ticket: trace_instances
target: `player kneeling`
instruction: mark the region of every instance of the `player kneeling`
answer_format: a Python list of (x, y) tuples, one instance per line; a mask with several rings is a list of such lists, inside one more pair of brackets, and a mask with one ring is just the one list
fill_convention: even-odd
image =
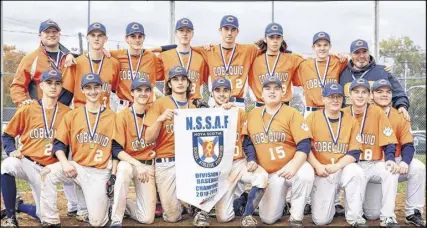
[[(118, 164), (116, 178), (111, 220), (111, 227), (121, 227), (123, 218), (125, 212), (140, 223), (150, 224), (154, 222), (156, 202), (156, 192), (154, 176), (154, 159), (156, 155), (152, 149), (155, 143), (147, 143), (143, 137), (145, 133), (144, 122), (147, 108), (146, 105), (151, 97), (152, 89), (151, 83), (144, 77), (134, 79), (131, 85), (131, 93), (134, 102), (132, 106), (125, 109), (116, 115), (116, 131), (113, 140), (113, 155), (121, 160)], [(134, 182), (136, 194), (136, 201), (127, 198), (128, 193), (131, 180)]]
[[(353, 81), (350, 86), (350, 99), (353, 104), (343, 109), (345, 114), (349, 114), (356, 118), (360, 124), (360, 129), (356, 139), (362, 144), (362, 152), (359, 164), (363, 169), (365, 178), (363, 184), (361, 184), (363, 197), (369, 197), (370, 193), (366, 192), (367, 183), (377, 183), (381, 184), (381, 190), (383, 197), (380, 206), (380, 226), (385, 227), (399, 227), (394, 213), (398, 182), (398, 172), (399, 168), (395, 161), (396, 145), (397, 141), (391, 125), (384, 112), (377, 106), (368, 104), (368, 100), (370, 93), (370, 86), (367, 80), (361, 78)], [(365, 216), (369, 219), (373, 219), (365, 209)]]
[(334, 200), (336, 189), (343, 188), (345, 191), (345, 211), (346, 221), (353, 227), (367, 227), (366, 222), (361, 215), (362, 205), (360, 201), (362, 198), (362, 189), (361, 185), (364, 179), (364, 173), (362, 168), (356, 163), (359, 159), (361, 151), (361, 145), (356, 139), (359, 129), (358, 122), (349, 114), (344, 115), (341, 110), (344, 94), (342, 86), (336, 83), (329, 83), (324, 86), (322, 94), (322, 100), (325, 105), (324, 109), (313, 112), (307, 118), (307, 123), (309, 127), (312, 140), (312, 152), (310, 152), (308, 159), (309, 163), (315, 168), (316, 174), (311, 195), (312, 205), (312, 219), (315, 225), (325, 225), (331, 223), (335, 214)]
[(310, 193), (314, 179), (314, 172), (312, 166), (306, 161), (308, 153), (310, 152), (310, 144), (309, 129), (302, 115), (295, 109), (286, 105), (281, 103), (282, 93), (282, 82), (276, 77), (270, 77), (263, 81), (262, 95), (265, 105), (261, 107), (257, 107), (248, 114), (247, 129), (247, 134), (251, 139), (255, 146), (257, 156), (259, 165), (265, 169), (269, 174), (269, 184), (259, 204), (259, 214), (262, 221), (267, 224), (273, 224), (282, 217), (285, 204), (285, 199), (287, 188), (292, 188), (290, 226), (295, 227), (302, 227), (307, 193)]
[[(268, 184), (268, 174), (260, 165), (258, 167), (255, 149), (250, 139), (247, 135), (243, 135), (242, 131), (246, 128), (246, 112), (242, 109), (238, 109), (239, 114), (237, 124), (237, 136), (231, 172), (229, 176), (229, 186), (228, 190), (216, 205), (216, 217), (219, 222), (228, 222), (235, 218), (235, 213), (233, 209), (233, 203), (235, 196), (239, 196), (243, 193), (237, 193), (237, 186), (250, 183), (252, 186), (242, 219), (242, 226), (247, 227), (254, 227), (257, 223), (256, 219), (251, 216), (257, 207)], [(231, 97), (231, 84), (229, 80), (222, 78), (218, 78), (213, 82), (212, 93), (215, 103), (214, 109), (229, 109), (235, 105), (229, 102)], [(200, 210), (194, 218), (193, 225), (200, 227), (210, 225), (207, 221), (208, 213)]]
[[(373, 92), (372, 96), (375, 104), (382, 108), (388, 118), (397, 137), (398, 145), (396, 150), (395, 159), (399, 166), (399, 182), (403, 182), (408, 181), (406, 192), (406, 209), (405, 213), (406, 217), (405, 222), (418, 227), (425, 227), (425, 222), (422, 216), (425, 199), (426, 166), (420, 160), (413, 158), (415, 152), (411, 130), (411, 123), (404, 118), (395, 108), (391, 107), (392, 99), (392, 87), (389, 81), (382, 79), (375, 82), (372, 87)], [(371, 183), (367, 187), (367, 195), (364, 203), (365, 215), (369, 218), (379, 218), (381, 205), (382, 193), (379, 185)]]
[[(42, 226), (51, 227), (60, 224), (59, 212), (57, 206), (57, 184), (60, 182), (74, 182), (79, 185), (83, 193), (88, 213), (87, 218), (92, 227), (103, 227), (108, 221), (108, 212), (109, 200), (105, 191), (106, 184), (110, 177), (112, 167), (111, 150), (111, 140), (113, 136), (115, 121), (115, 114), (111, 110), (104, 107), (99, 103), (99, 98), (102, 92), (102, 82), (99, 75), (91, 73), (82, 76), (81, 89), (86, 99), (86, 104), (83, 106), (70, 111), (64, 117), (55, 135), (53, 150), (53, 156), (58, 158), (59, 162), (46, 166), (40, 173), (42, 182), (40, 203), (41, 209), (41, 216)], [(68, 147), (71, 147), (72, 161), (67, 160)]]

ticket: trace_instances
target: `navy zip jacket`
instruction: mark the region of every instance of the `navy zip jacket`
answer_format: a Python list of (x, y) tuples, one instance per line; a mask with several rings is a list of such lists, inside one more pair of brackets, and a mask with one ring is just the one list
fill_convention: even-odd
[(349, 94), (348, 88), (353, 80), (353, 75), (355, 79), (359, 79), (363, 75), (364, 79), (368, 80), (371, 85), (376, 81), (380, 79), (385, 79), (390, 81), (393, 90), (392, 93), (392, 106), (397, 109), (404, 106), (407, 111), (410, 105), (409, 100), (403, 88), (399, 82), (396, 77), (384, 71), (384, 65), (376, 65), (374, 58), (370, 55), (370, 62), (364, 69), (360, 70), (352, 70), (353, 64), (352, 60), (348, 61), (348, 66), (341, 72), (339, 80), (339, 84), (343, 87), (345, 92), (346, 98), (344, 101), (343, 107), (348, 106), (350, 99), (348, 98)]

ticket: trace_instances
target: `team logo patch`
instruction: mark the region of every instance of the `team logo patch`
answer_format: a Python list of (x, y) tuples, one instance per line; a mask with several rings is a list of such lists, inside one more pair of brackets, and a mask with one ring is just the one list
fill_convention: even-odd
[(367, 82), (363, 79), (357, 79), (357, 81), (355, 82), (362, 84), (366, 83)]
[(97, 23), (95, 23), (94, 25), (93, 23), (93, 28), (101, 28), (101, 24)]
[(325, 37), (325, 33), (321, 32), (320, 33), (319, 32), (317, 36), (320, 37)]
[(226, 18), (228, 19), (225, 19), (229, 22), (234, 22), (234, 17), (230, 17), (232, 16)]
[(359, 40), (354, 44), (357, 46), (362, 46), (363, 45), (363, 41)]
[(219, 80), (218, 78), (218, 83), (225, 83), (225, 79), (221, 78)]
[(139, 29), (139, 25), (137, 24), (133, 24), (131, 28), (134, 29)]
[(380, 84), (387, 84), (387, 80), (383, 79), (382, 79), (377, 82)]
[(271, 82), (275, 82), (276, 80), (276, 78), (274, 77), (270, 77), (267, 79)]
[(58, 72), (54, 70), (52, 70), (48, 72), (48, 75), (56, 76)]
[(385, 127), (383, 131), (383, 134), (388, 137), (392, 135), (393, 131), (391, 127)]
[(338, 90), (338, 85), (334, 84), (333, 83), (330, 87), (330, 89), (334, 90)]
[(182, 67), (179, 67), (175, 69), (175, 72), (180, 72), (178, 73), (182, 72), (183, 72), (183, 71)]
[(276, 25), (272, 25), (271, 28), (271, 30), (275, 31), (279, 29), (280, 28)]
[(193, 132), (193, 157), (196, 163), (202, 167), (207, 168), (212, 168), (217, 167), (222, 160), (224, 153), (224, 138), (223, 131), (211, 131), (207, 132)]
[(190, 23), (189, 22), (187, 19), (183, 19), (181, 22), (181, 23), (186, 25)]
[(309, 128), (307, 124), (305, 123), (304, 122), (301, 126), (301, 130), (302, 129), (307, 132), (309, 131)]
[(90, 74), (86, 76), (86, 80), (93, 80), (94, 79), (94, 75)]
[(45, 22), (47, 23), (45, 24), (51, 24), (49, 25), (54, 24), (55, 24), (55, 22), (51, 20), (49, 20)]

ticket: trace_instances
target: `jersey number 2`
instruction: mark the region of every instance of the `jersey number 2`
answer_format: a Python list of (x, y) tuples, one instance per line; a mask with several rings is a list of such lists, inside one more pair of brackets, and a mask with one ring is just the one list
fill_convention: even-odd
[(99, 149), (95, 151), (97, 152), (96, 153), (94, 157), (94, 161), (100, 162), (101, 160), (102, 162), (103, 152), (103, 151)]

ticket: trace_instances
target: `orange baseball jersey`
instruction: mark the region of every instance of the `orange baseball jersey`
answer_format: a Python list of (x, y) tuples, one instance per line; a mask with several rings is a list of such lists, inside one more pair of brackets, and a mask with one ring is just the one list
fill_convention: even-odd
[[(302, 115), (296, 110), (296, 109), (283, 104), (282, 106), (272, 121), (270, 127), (268, 127), (272, 116), (266, 112), (263, 115), (264, 106), (254, 108), (248, 115), (246, 132), (244, 130), (244, 134), (249, 136), (255, 147), (258, 163), (261, 166), (270, 174), (276, 172), (285, 166), (294, 156), (296, 152), (296, 147), (297, 143), (304, 139), (310, 138), (309, 133), (309, 129)], [(266, 131), (264, 127), (269, 130)]]
[[(109, 160), (111, 160), (112, 152), (112, 138), (114, 137), (115, 113), (110, 109), (103, 109), (100, 113), (97, 126), (95, 130), (97, 113), (88, 112), (89, 121), (87, 124), (85, 105), (72, 110), (66, 114), (59, 127), (56, 133), (55, 138), (63, 143), (67, 146), (71, 146), (71, 150), (72, 160), (83, 166), (92, 167), (103, 169), (107, 167)], [(95, 131), (93, 140), (91, 140), (89, 126), (90, 125), (92, 132)]]
[(141, 141), (139, 141), (137, 132), (136, 127), (137, 126), (135, 122), (131, 107), (127, 107), (127, 108), (117, 114), (116, 115), (116, 128), (115, 133), (114, 140), (118, 143), (123, 147), (124, 151), (133, 157), (138, 160), (149, 160), (155, 158), (155, 153), (151, 150), (155, 147), (155, 143), (146, 143), (144, 139), (145, 132), (146, 126), (142, 127), (144, 119), (137, 116), (138, 128), (143, 128)]
[(401, 146), (408, 143), (413, 142), (413, 137), (411, 133), (411, 123), (403, 117), (403, 115), (398, 112), (399, 111), (392, 107), (390, 107), (390, 111), (385, 115), (387, 115), (397, 139), (397, 141), (395, 157), (397, 157), (401, 156)]
[[(132, 69), (130, 68), (127, 49), (123, 49), (117, 50), (110, 51), (111, 56), (115, 58), (119, 61), (120, 65), (120, 70), (117, 89), (117, 95), (120, 99), (129, 101), (133, 103), (133, 98), (131, 95), (131, 85), (133, 78), (131, 77), (145, 77), (151, 81), (153, 89), (156, 85), (156, 81), (161, 79), (163, 73), (159, 67), (157, 63), (158, 61), (156, 56), (151, 52), (147, 50), (143, 50), (143, 54), (138, 56), (130, 56), (132, 65)], [(154, 94), (153, 92), (149, 102), (150, 104), (153, 100), (153, 96)]]
[[(267, 78), (271, 75), (275, 76), (281, 80), (282, 84), (283, 91), (282, 102), (289, 102), (292, 98), (291, 82), (295, 85), (294, 81), (298, 79), (298, 67), (304, 59), (297, 55), (280, 52), (280, 54), (275, 56), (264, 54), (258, 56), (253, 63), (249, 72), (249, 77), (248, 82), (249, 86), (254, 94), (257, 102), (263, 102), (262, 95), (262, 84), (265, 78)], [(266, 57), (268, 57), (268, 62), (266, 61)], [(277, 58), (277, 65), (275, 63)], [(266, 63), (268, 63), (268, 68)]]
[(243, 133), (245, 127), (246, 129), (246, 125), (245, 122), (247, 122), (247, 116), (246, 112), (242, 109), (238, 109), (238, 116), (236, 132), (237, 135), (236, 140), (236, 144), (234, 154), (233, 161), (240, 159), (245, 158), (245, 155), (243, 151), (243, 146), (242, 148), (244, 136)]
[(298, 78), (294, 85), (303, 87), (303, 91), (306, 103), (306, 106), (313, 107), (325, 107), (321, 97), (323, 86), (321, 86), (331, 82), (339, 83), (339, 76), (342, 70), (346, 68), (348, 61), (341, 62), (336, 56), (330, 56), (329, 63), (328, 65), (326, 61), (318, 61), (316, 69), (316, 59), (312, 59), (306, 60), (299, 66), (298, 71)]
[[(156, 158), (167, 158), (175, 156), (174, 139), (174, 124), (173, 120), (167, 120), (163, 122), (162, 127), (157, 138), (156, 145), (154, 149), (157, 155)], [(163, 114), (167, 109), (177, 109), (176, 105), (170, 96), (165, 95), (165, 96), (155, 101), (152, 106), (148, 112), (145, 121), (144, 119), (144, 124), (149, 127), (154, 124), (159, 116)], [(189, 99), (188, 104), (189, 108), (196, 108)], [(184, 109), (188, 107), (180, 107), (180, 109)]]
[[(182, 66), (186, 69), (188, 69), (188, 75), (191, 82), (191, 90), (190, 99), (201, 99), (201, 94), (202, 84), (207, 82), (209, 71), (208, 67), (202, 56), (198, 53), (191, 50), (190, 54), (178, 54), (178, 49), (173, 49), (160, 53), (158, 57), (160, 65), (163, 71), (163, 74), (161, 79), (167, 82), (168, 78), (168, 73), (171, 68), (177, 66)], [(191, 60), (189, 59), (191, 55)]]
[[(330, 128), (323, 111), (323, 109), (311, 113), (306, 120), (308, 126), (310, 130), (310, 136), (312, 140), (312, 145), (311, 150), (318, 161), (322, 164), (333, 164), (338, 162), (348, 152), (354, 150), (362, 150), (361, 144), (356, 139), (357, 135), (359, 132), (360, 126), (357, 120), (347, 113), (341, 112), (341, 124), (338, 122), (330, 122)], [(332, 136), (331, 133), (329, 127), (332, 131)]]
[(52, 130), (50, 130), (52, 120), (55, 109), (46, 109), (46, 115), (48, 132), (48, 136), (47, 136), (44, 123), (42, 106), (39, 100), (38, 102), (34, 102), (28, 105), (25, 105), (19, 108), (6, 127), (4, 132), (13, 137), (20, 136), (20, 140), (23, 145), (21, 152), (22, 154), (43, 165), (48, 165), (57, 162), (57, 159), (51, 156), (53, 145), (53, 139), (57, 131), (61, 121), (66, 113), (70, 111), (70, 108), (58, 102), (57, 107), (56, 116), (54, 121)]
[(235, 50), (222, 48), (222, 51), (220, 45), (213, 45), (210, 50), (206, 51), (203, 47), (192, 47), (193, 50), (201, 54), (208, 65), (209, 70), (210, 84), (218, 77), (226, 78), (230, 80), (232, 88), (232, 94), (231, 96), (239, 98), (244, 98), (246, 94), (247, 82), (248, 74), (252, 63), (261, 51), (253, 44), (235, 44)]
[[(397, 140), (389, 120), (383, 110), (377, 106), (373, 105), (368, 105), (365, 113), (366, 113), (365, 121), (363, 121), (364, 113), (358, 114), (354, 116), (359, 123), (360, 127), (359, 132), (361, 134), (358, 138), (362, 145), (362, 149), (361, 160), (374, 161), (381, 160), (385, 157), (381, 146), (385, 146), (389, 144), (396, 144)], [(353, 116), (352, 106), (347, 106), (349, 107), (343, 108), (344, 113), (349, 114)]]
[[(120, 66), (118, 60), (114, 58), (110, 57), (111, 58), (104, 57), (103, 61), (96, 63), (92, 61), (93, 69), (93, 73), (99, 73), (101, 79), (103, 83), (102, 88), (102, 93), (100, 97), (100, 103), (109, 109), (110, 101), (110, 93), (117, 90), (118, 81), (119, 77)], [(65, 68), (63, 74), (64, 82), (66, 82), (73, 85), (74, 103), (74, 108), (82, 107), (86, 103), (86, 99), (81, 90), (81, 84), (82, 76), (86, 74), (91, 72), (91, 67), (89, 61), (90, 61), (87, 55), (81, 55), (76, 60), (76, 64), (70, 67)]]
[[(60, 71), (63, 67), (65, 63), (66, 56), (62, 50), (61, 51), (63, 55), (62, 56), (59, 61), (58, 67), (56, 67), (56, 60), (52, 60), (47, 54), (45, 50), (41, 44), (38, 49), (23, 57), (18, 67), (12, 83), (10, 87), (10, 95), (12, 100), (17, 106), (24, 100), (30, 99), (29, 93), (33, 94), (33, 93), (37, 92), (34, 97), (32, 95), (31, 98), (36, 99), (35, 97), (41, 99), (43, 94), (39, 86), (42, 73), (47, 70), (56, 68)], [(64, 82), (63, 84), (63, 88), (69, 91), (72, 91), (72, 85), (68, 83)]]

